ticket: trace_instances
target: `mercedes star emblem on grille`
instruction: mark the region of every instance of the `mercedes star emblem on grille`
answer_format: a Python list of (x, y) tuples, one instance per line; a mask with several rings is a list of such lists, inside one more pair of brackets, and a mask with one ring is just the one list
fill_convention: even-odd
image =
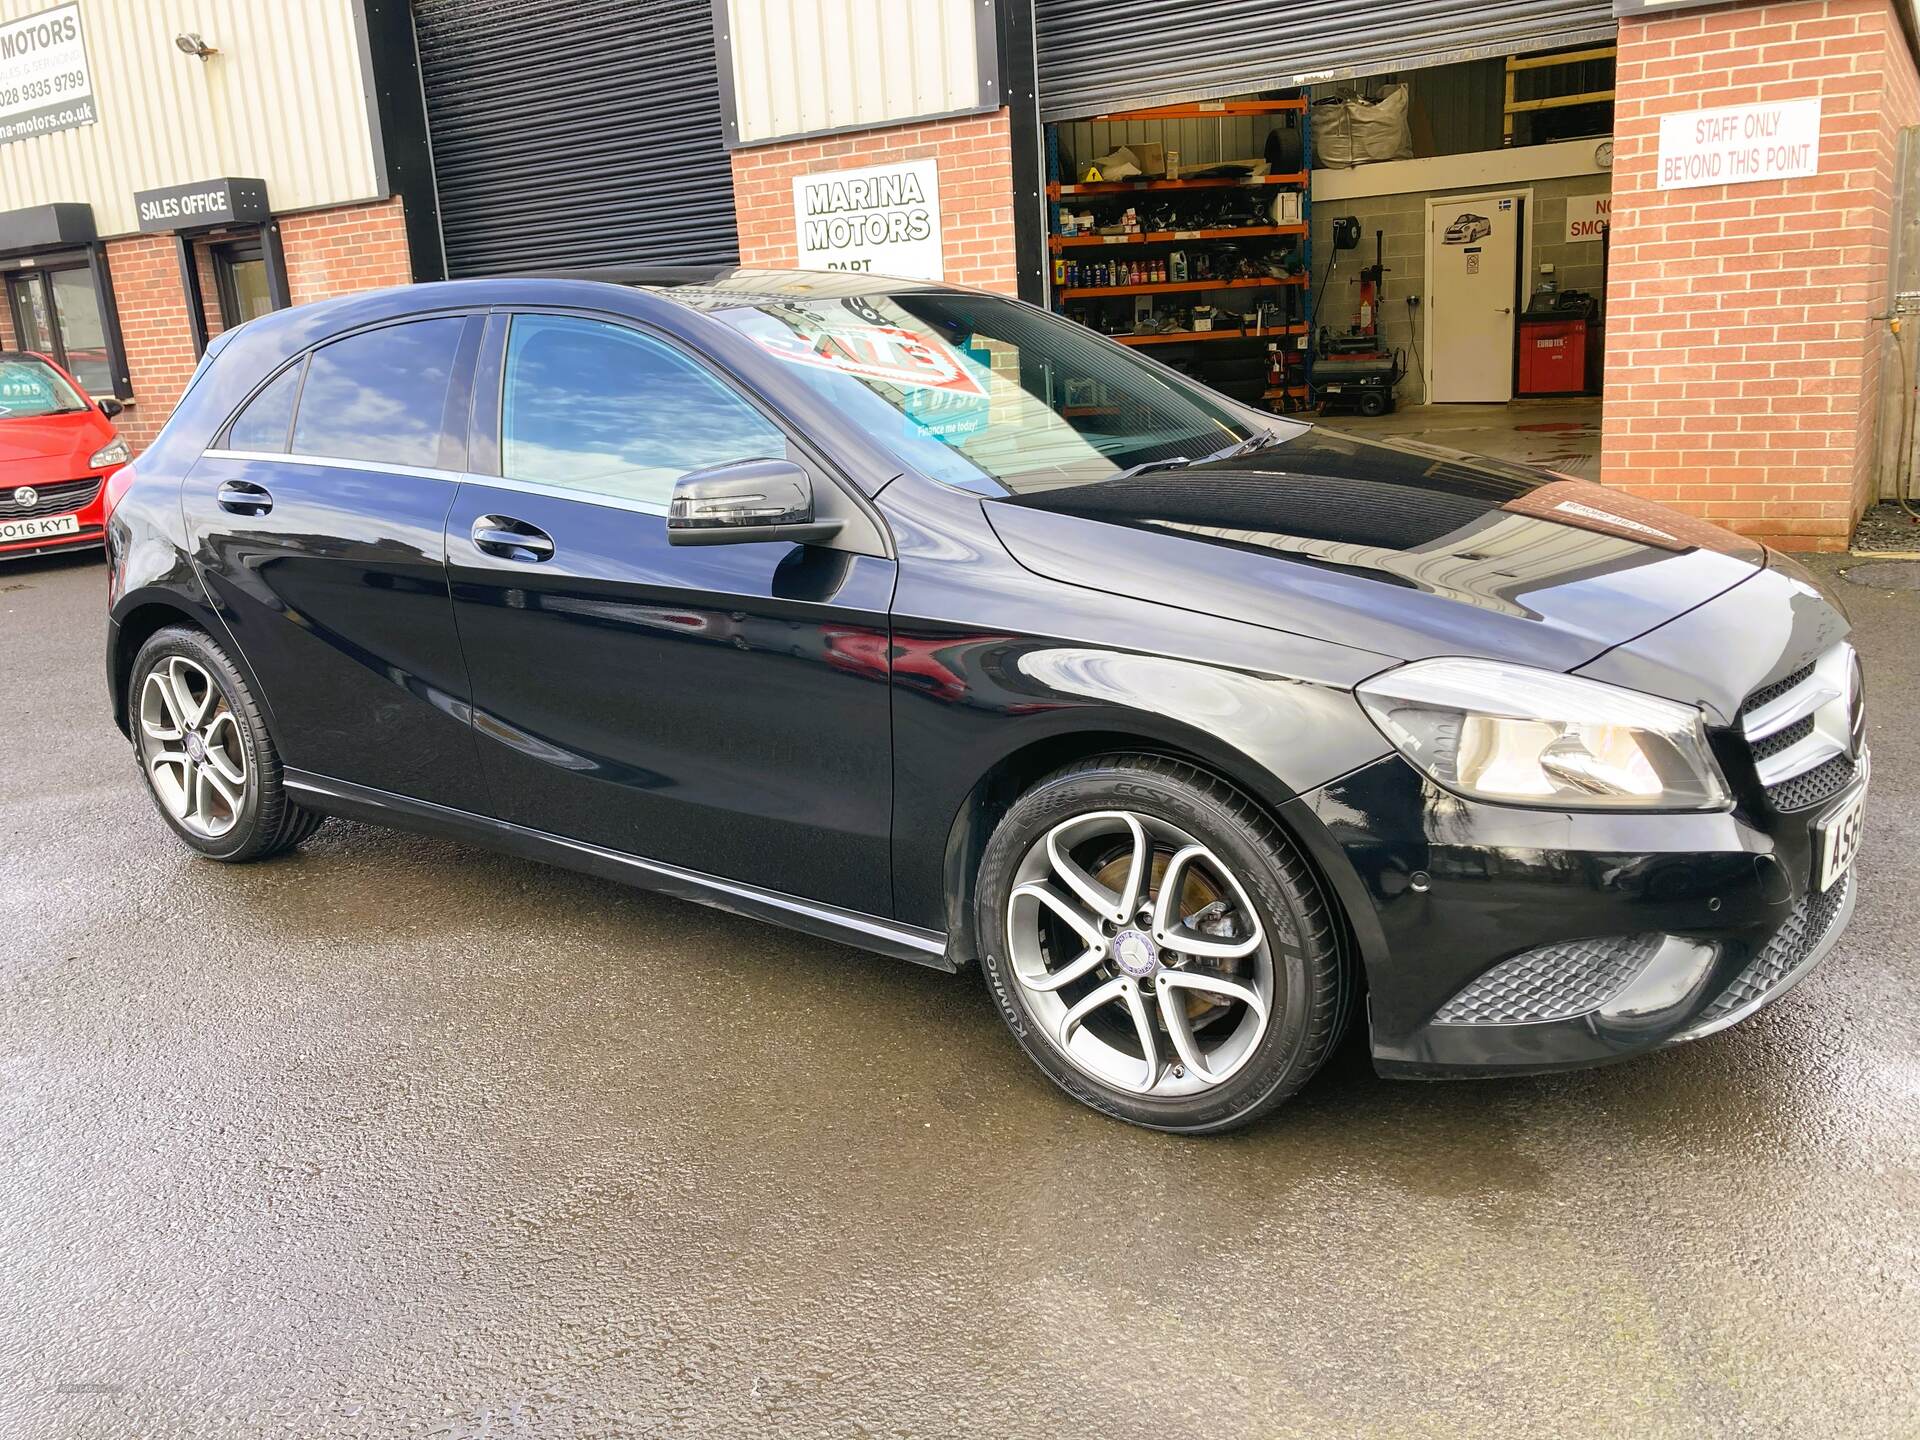
[(36, 504), (39, 498), (38, 492), (30, 486), (17, 487), (13, 492), (12, 497), (15, 504), (21, 508), (28, 508)]

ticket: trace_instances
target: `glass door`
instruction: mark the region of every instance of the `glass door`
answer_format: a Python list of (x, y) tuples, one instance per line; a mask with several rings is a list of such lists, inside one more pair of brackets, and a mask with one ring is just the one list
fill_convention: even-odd
[(262, 249), (258, 243), (235, 243), (214, 247), (213, 254), (223, 328), (228, 329), (269, 312), (273, 307)]
[(91, 396), (113, 395), (113, 379), (103, 321), (91, 272), (85, 262), (17, 271), (7, 276), (8, 302), (19, 347), (46, 354), (68, 370)]
[(23, 271), (7, 276), (8, 295), (14, 330), (20, 349), (48, 354), (56, 354), (50, 301), (47, 295), (44, 274), (38, 271)]

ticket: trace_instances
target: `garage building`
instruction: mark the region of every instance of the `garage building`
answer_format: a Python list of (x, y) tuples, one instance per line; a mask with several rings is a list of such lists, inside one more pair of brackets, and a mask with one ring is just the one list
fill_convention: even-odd
[[(1920, 108), (1910, 1), (1442, 0), (1387, 7), (1280, 6), (1249, 0), (687, 0), (642, 6), (551, 0), (197, 0), (162, 15), (138, 0), (0, 0), (0, 34), (47, 35), (72, 93), (0, 112), (0, 342), (53, 349), (94, 389), (131, 403), (122, 426), (137, 445), (158, 430), (208, 337), (264, 308), (399, 280), (638, 262), (869, 267), (1020, 293), (1277, 412), (1384, 410), (1338, 421), (1511, 454), (1616, 483), (1792, 548), (1841, 548), (1865, 505), (1910, 486), (1912, 331), (1903, 202)], [(9, 80), (41, 63), (0, 52)]]

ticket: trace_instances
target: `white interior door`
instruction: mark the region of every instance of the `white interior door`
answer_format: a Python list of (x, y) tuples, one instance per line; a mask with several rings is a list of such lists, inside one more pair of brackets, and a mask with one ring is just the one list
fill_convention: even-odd
[(1525, 191), (1428, 200), (1428, 400), (1436, 402), (1505, 402), (1512, 398)]

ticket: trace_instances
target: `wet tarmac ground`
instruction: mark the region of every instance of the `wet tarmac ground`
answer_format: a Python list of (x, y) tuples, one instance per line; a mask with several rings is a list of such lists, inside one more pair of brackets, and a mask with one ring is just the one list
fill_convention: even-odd
[(1876, 773), (1856, 921), (1830, 960), (1780, 1005), (1730, 1032), (1621, 1067), (1551, 1078), (1425, 1085), (1377, 1080), (1355, 1038), (1299, 1100), (1250, 1133), (1196, 1142), (1129, 1129), (1072, 1105), (1022, 1060), (977, 984), (478, 850), (333, 822), (293, 858), (245, 868), (192, 859), (161, 825), (104, 710), (101, 565), (93, 558), (0, 568), (0, 1437), (48, 1437), (1177, 1436), (1920, 1435), (1920, 741), (1920, 594), (1842, 585), (1868, 666)]

